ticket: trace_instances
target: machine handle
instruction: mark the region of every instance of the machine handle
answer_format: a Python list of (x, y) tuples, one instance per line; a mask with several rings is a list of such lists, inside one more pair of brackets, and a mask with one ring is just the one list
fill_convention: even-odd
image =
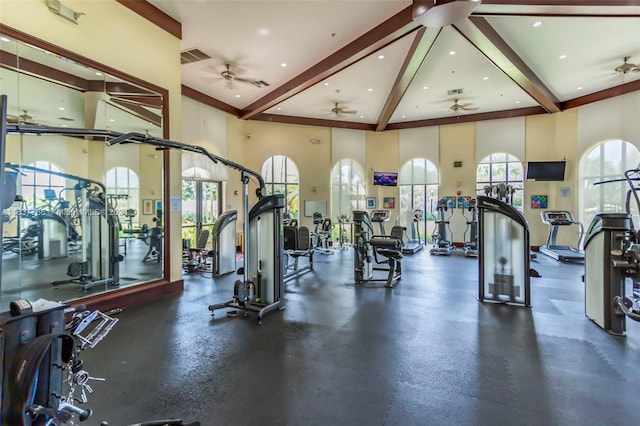
[(633, 302), (629, 299), (625, 297), (624, 298), (620, 296), (616, 296), (613, 301), (615, 306), (625, 315), (631, 319), (635, 321), (640, 322), (640, 312), (633, 311)]

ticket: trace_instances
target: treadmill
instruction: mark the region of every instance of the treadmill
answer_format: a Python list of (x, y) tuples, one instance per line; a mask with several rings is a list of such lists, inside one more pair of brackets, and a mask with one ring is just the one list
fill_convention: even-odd
[(413, 213), (412, 221), (410, 224), (411, 232), (411, 236), (404, 242), (402, 252), (409, 255), (414, 254), (419, 251), (425, 247), (425, 243), (422, 239), (419, 228), (420, 223), (423, 217), (423, 210), (419, 209), (415, 209)]
[(548, 225), (549, 229), (546, 244), (540, 247), (539, 251), (545, 255), (562, 262), (584, 262), (585, 255), (576, 248), (566, 245), (561, 245), (557, 244), (557, 235), (561, 226), (570, 226), (575, 225), (579, 227), (579, 231), (578, 246), (582, 239), (584, 232), (584, 228), (581, 222), (575, 220), (570, 211), (551, 210), (541, 212), (542, 222)]

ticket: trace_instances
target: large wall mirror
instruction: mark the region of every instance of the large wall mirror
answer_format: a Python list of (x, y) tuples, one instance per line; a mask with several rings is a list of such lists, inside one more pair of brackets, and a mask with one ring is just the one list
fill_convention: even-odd
[[(2, 263), (0, 283), (0, 312), (8, 310), (8, 302), (16, 299), (68, 301), (133, 285), (162, 279), (164, 275), (165, 223), (164, 177), (165, 153), (146, 145), (126, 144), (107, 147), (103, 139), (87, 136), (9, 134), (6, 139), (5, 156), (5, 172), (15, 178), (17, 189), (16, 201), (2, 212)], [(15, 34), (0, 34), (0, 93), (7, 96), (8, 124), (28, 124), (63, 128), (106, 129), (124, 133), (136, 132), (165, 138), (166, 110), (162, 93), (135, 82), (128, 81), (95, 66), (91, 67), (41, 47), (16, 39)]]

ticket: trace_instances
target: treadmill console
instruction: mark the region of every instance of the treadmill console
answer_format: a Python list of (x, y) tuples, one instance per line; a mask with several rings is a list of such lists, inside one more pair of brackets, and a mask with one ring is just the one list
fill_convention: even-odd
[(373, 210), (371, 213), (370, 217), (372, 222), (384, 222), (389, 220), (391, 216), (389, 210)]
[(543, 211), (542, 214), (542, 219), (544, 223), (552, 225), (557, 225), (561, 226), (564, 225), (570, 225), (576, 223), (571, 213), (567, 211)]

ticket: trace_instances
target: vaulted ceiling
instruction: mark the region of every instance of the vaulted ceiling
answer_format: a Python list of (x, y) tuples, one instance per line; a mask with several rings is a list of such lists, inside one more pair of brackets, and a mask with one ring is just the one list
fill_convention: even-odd
[(183, 51), (197, 49), (209, 58), (182, 65), (183, 93), (245, 119), (374, 130), (384, 130), (556, 112), (640, 89), (640, 0), (582, 0), (564, 1), (482, 0), (469, 16), (446, 26), (423, 26), (424, 10), (445, 10), (449, 4), (467, 0), (424, 1), (398, 0), (279, 1), (261, 0), (206, 1), (148, 0), (151, 4), (181, 24)]

